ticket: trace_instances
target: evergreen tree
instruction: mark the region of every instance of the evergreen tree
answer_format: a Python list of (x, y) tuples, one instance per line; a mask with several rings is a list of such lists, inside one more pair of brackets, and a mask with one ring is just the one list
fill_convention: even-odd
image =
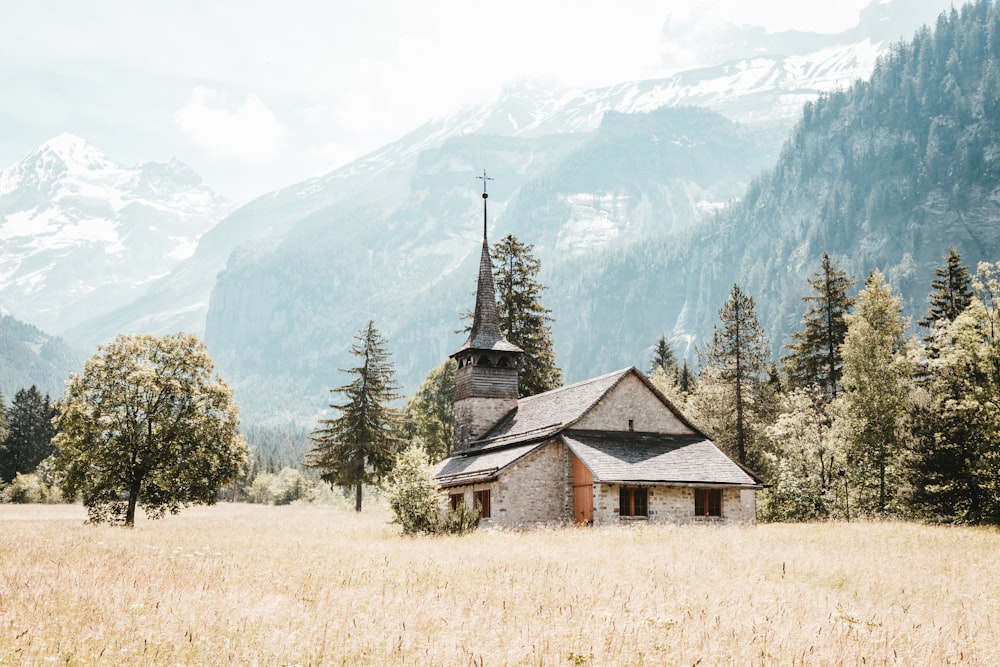
[(691, 370), (686, 359), (682, 361), (681, 367), (678, 373), (678, 378), (677, 382), (679, 391), (685, 394), (690, 394), (694, 392), (696, 388), (696, 380), (695, 375)]
[(402, 441), (398, 434), (401, 425), (399, 413), (387, 404), (399, 398), (394, 370), (384, 340), (371, 320), (367, 325), (355, 338), (350, 352), (360, 360), (359, 366), (341, 371), (355, 377), (352, 381), (331, 391), (343, 395), (346, 400), (341, 404), (329, 404), (341, 414), (333, 419), (322, 419), (310, 438), (314, 447), (307, 453), (306, 465), (321, 470), (321, 479), (332, 485), (355, 491), (355, 511), (361, 512), (363, 485), (377, 483), (391, 470)]
[(51, 440), (56, 435), (51, 421), (57, 415), (48, 395), (44, 395), (33, 385), (28, 389), (21, 389), (16, 392), (13, 402), (6, 415), (9, 425), (9, 434), (2, 446), (2, 456), (0, 456), (0, 479), (12, 480), (17, 473), (26, 474), (34, 472), (39, 463), (55, 451)]
[(677, 362), (670, 344), (666, 337), (661, 335), (654, 345), (652, 359), (648, 375), (651, 376), (655, 375), (658, 369), (668, 376), (676, 374), (677, 370)]
[(754, 435), (752, 431), (762, 379), (766, 371), (768, 359), (766, 339), (757, 318), (753, 299), (734, 284), (729, 299), (719, 312), (721, 326), (715, 326), (712, 341), (702, 353), (703, 377), (714, 381), (720, 391), (717, 396), (723, 401), (715, 407), (728, 416), (714, 434), (716, 442), (733, 454), (741, 464), (746, 465), (751, 461), (756, 465), (759, 461), (750, 451)]
[(430, 372), (405, 407), (406, 431), (412, 443), (421, 447), (432, 462), (436, 463), (451, 455), (454, 443), (454, 414), (453, 410), (456, 363), (449, 358)]
[(840, 350), (847, 329), (845, 318), (853, 304), (853, 299), (846, 293), (856, 282), (824, 251), (821, 261), (820, 271), (807, 281), (815, 292), (802, 297), (808, 306), (802, 321), (803, 328), (792, 333), (793, 344), (789, 345), (790, 353), (783, 360), (787, 377), (792, 387), (806, 387), (812, 385), (820, 387), (828, 400), (835, 398), (839, 389), (843, 363)]
[(2, 392), (0, 392), (0, 488), (6, 482), (13, 481), (13, 475), (8, 471), (15, 466), (12, 465), (12, 458), (7, 449), (6, 442), (9, 436), (9, 428), (8, 417)]
[(945, 266), (935, 268), (935, 278), (931, 282), (930, 306), (927, 316), (919, 322), (920, 326), (930, 329), (939, 324), (953, 322), (970, 304), (973, 296), (972, 281), (968, 268), (961, 261), (961, 256), (952, 245), (945, 257)]
[(836, 426), (844, 443), (853, 486), (858, 497), (859, 509), (882, 514), (894, 508), (898, 489), (902, 481), (901, 458), (901, 426), (913, 369), (904, 335), (906, 324), (901, 317), (901, 299), (893, 294), (880, 273), (876, 270), (869, 277), (859, 296), (857, 311), (846, 316), (848, 327), (842, 348), (843, 360), (843, 390), (835, 405)]
[(493, 245), (492, 256), (495, 289), (497, 293), (497, 310), (500, 327), (508, 341), (519, 347), (524, 351), (519, 360), (519, 393), (522, 398), (560, 387), (562, 381), (562, 372), (555, 364), (551, 332), (551, 311), (542, 305), (540, 297), (545, 287), (536, 280), (542, 263), (532, 255), (533, 245), (521, 243), (514, 235), (509, 234)]

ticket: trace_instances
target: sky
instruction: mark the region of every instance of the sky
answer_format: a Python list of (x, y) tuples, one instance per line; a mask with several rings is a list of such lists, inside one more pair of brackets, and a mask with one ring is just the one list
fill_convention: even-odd
[(473, 2), (453, 0), (284, 1), (228, 0), (193, 1), (99, 0), (84, 3), (73, 0), (6, 0), (0, 35), (0, 168), (12, 165), (37, 146), (65, 131), (82, 137), (124, 165), (177, 158), (199, 172), (208, 186), (237, 203), (321, 174), (396, 139), (430, 119), (449, 114), (464, 105), (494, 100), (506, 83), (536, 77), (562, 86), (585, 88), (661, 76), (706, 63), (701, 47), (719, 21), (768, 29), (837, 32), (854, 26), (867, 0), (836, 0), (817, 4), (800, 0), (610, 0)]

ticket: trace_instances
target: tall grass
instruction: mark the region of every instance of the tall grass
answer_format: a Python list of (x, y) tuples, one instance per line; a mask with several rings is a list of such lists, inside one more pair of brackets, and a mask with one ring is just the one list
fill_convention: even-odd
[(1000, 536), (995, 530), (897, 524), (763, 525), (751, 528), (634, 526), (622, 529), (545, 529), (523, 532), (480, 532), (466, 537), (404, 538), (384, 513), (356, 513), (321, 507), (222, 505), (191, 509), (158, 522), (138, 521), (135, 530), (83, 525), (84, 511), (78, 506), (0, 506), (0, 664), (479, 665), (655, 665), (1000, 664), (1000, 577), (995, 576)]

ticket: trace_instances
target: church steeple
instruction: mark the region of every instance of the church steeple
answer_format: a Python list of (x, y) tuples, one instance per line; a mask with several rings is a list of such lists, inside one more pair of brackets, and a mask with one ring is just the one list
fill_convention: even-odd
[(517, 405), (518, 394), (517, 377), (517, 356), (523, 353), (520, 348), (506, 340), (499, 326), (487, 232), (487, 180), (485, 170), (481, 178), (484, 184), (483, 198), (484, 210), (483, 235), (473, 323), (468, 339), (451, 357), (457, 361), (454, 407), (455, 417), (455, 452), (468, 448), (471, 442), (481, 436), (502, 417)]

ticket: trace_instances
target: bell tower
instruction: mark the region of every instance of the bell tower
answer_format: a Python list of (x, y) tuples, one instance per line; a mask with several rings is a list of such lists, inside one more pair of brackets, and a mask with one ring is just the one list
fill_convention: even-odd
[(486, 171), (479, 178), (484, 182), (483, 201), (484, 205), (483, 238), (473, 324), (468, 338), (458, 350), (449, 356), (457, 362), (454, 403), (454, 451), (458, 453), (467, 448), (471, 442), (479, 438), (506, 414), (517, 406), (518, 396), (517, 358), (524, 351), (507, 341), (500, 329), (497, 311), (491, 261), (487, 236), (487, 180)]

